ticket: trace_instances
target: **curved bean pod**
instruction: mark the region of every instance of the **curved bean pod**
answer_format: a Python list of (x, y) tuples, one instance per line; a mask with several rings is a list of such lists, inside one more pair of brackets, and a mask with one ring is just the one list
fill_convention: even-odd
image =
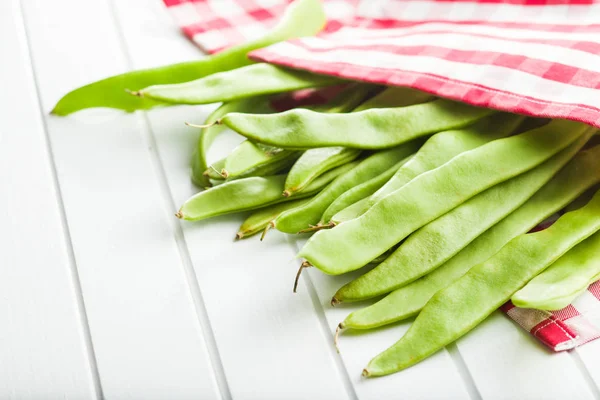
[[(545, 161), (578, 139), (589, 127), (583, 124), (564, 120), (554, 120), (546, 126), (517, 135), (494, 141), (459, 155), (443, 165), (418, 177), (373, 205), (367, 212), (358, 218), (342, 223), (333, 229), (320, 231), (313, 235), (298, 254), (324, 272), (330, 274), (340, 274), (357, 269), (405, 238), (411, 233), (477, 194), (497, 184), (529, 170)], [(379, 228), (386, 225), (385, 231)]]
[(310, 196), (309, 198), (300, 199), (276, 204), (259, 209), (252, 213), (241, 225), (236, 235), (236, 239), (243, 239), (264, 231), (268, 224), (283, 212), (302, 205), (311, 200)]
[(210, 179), (214, 180), (221, 181), (225, 180), (225, 178), (221, 173), (224, 167), (225, 163), (225, 159), (220, 159), (213, 163), (203, 172), (203, 176)]
[(487, 261), (474, 267), (458, 280), (432, 297), (420, 313), (404, 336), (394, 345), (371, 360), (363, 373), (366, 376), (378, 376), (390, 374), (412, 366), (456, 340), (471, 330), (505, 302), (525, 284), (576, 245), (600, 230), (600, 191), (594, 197), (590, 203), (581, 209), (564, 215), (550, 228), (536, 233), (522, 235), (512, 240), (495, 255)]
[(284, 148), (300, 149), (339, 146), (366, 149), (382, 149), (392, 147), (436, 132), (463, 127), (493, 113), (493, 110), (475, 107), (465, 104), (443, 99), (439, 99), (431, 102), (406, 107), (384, 108), (377, 108), (349, 114), (324, 114), (301, 109), (292, 110), (277, 114), (263, 115), (231, 113), (223, 117), (220, 122), (246, 137), (255, 141)]
[(400, 167), (410, 161), (413, 156), (410, 156), (400, 161), (390, 168), (379, 175), (372, 178), (348, 190), (341, 195), (326, 209), (321, 218), (320, 224), (322, 225), (333, 220), (333, 216), (361, 200), (366, 199), (386, 183), (396, 172)]
[(250, 176), (252, 175), (257, 176), (272, 175), (290, 166), (297, 160), (301, 153), (297, 151), (290, 151), (256, 144), (246, 140), (239, 145), (226, 157), (224, 168), (221, 172), (223, 176), (230, 180)]
[(357, 158), (360, 154), (362, 150), (340, 147), (328, 147), (324, 148), (318, 148), (305, 151), (294, 164), (290, 170), (287, 177), (283, 194), (289, 196), (298, 191), (300, 191), (317, 177), (327, 171), (331, 169), (349, 162)]
[(335, 295), (332, 302), (337, 303), (344, 301), (358, 301), (382, 295), (404, 286), (434, 270), (455, 255), (484, 232), (523, 204), (553, 177), (582, 148), (593, 133), (591, 129), (575, 142), (536, 168), (486, 190), (421, 228), (408, 237), (398, 249), (376, 268), (343, 286)]
[(132, 95), (175, 104), (206, 104), (230, 101), (262, 95), (288, 92), (302, 89), (341, 84), (340, 79), (325, 75), (319, 75), (304, 71), (288, 69), (266, 63), (258, 63), (223, 72), (219, 72), (193, 81), (176, 84), (150, 86), (132, 93)]
[[(195, 152), (192, 159), (191, 168), (192, 181), (199, 186), (206, 187), (212, 186), (209, 180), (204, 174), (208, 166), (206, 157), (208, 150), (217, 136), (227, 128), (222, 125), (212, 125), (201, 129)], [(205, 123), (210, 125), (229, 112), (241, 112), (266, 113), (273, 112), (267, 97), (263, 98), (246, 99), (238, 101), (229, 102), (222, 105), (209, 115)], [(225, 166), (221, 166), (220, 171)]]
[(382, 91), (354, 109), (353, 111), (356, 112), (364, 111), (369, 109), (378, 108), (403, 107), (424, 103), (432, 100), (435, 98), (431, 94), (410, 88), (406, 87), (388, 87)]
[(319, 0), (297, 0), (288, 7), (279, 23), (267, 34), (255, 40), (232, 47), (217, 54), (195, 61), (130, 72), (118, 75), (95, 82), (75, 90), (62, 97), (51, 112), (57, 115), (66, 115), (84, 109), (94, 107), (110, 107), (124, 110), (129, 112), (142, 109), (146, 109), (165, 104), (147, 98), (143, 99), (129, 95), (125, 90), (138, 90), (150, 85), (179, 83), (194, 80), (218, 72), (230, 70), (253, 63), (247, 56), (250, 51), (282, 41), (303, 36), (312, 36), (321, 30), (327, 20)]
[[(296, 161), (301, 154), (297, 151), (286, 150), (245, 140), (226, 158), (224, 175), (229, 177), (230, 179), (252, 175), (271, 175), (283, 169), (272, 164), (283, 164), (287, 167)], [(361, 84), (351, 84), (327, 104), (313, 107), (327, 113), (351, 111), (366, 98), (372, 95), (372, 93), (380, 88), (369, 85)], [(300, 160), (296, 163), (296, 175), (303, 169), (299, 166), (304, 166), (307, 174), (311, 174), (310, 181), (326, 171), (341, 165), (343, 163), (333, 161), (329, 163), (322, 159), (317, 160), (310, 156), (314, 150), (307, 150), (308, 155), (302, 155), (303, 160), (321, 161), (322, 165), (316, 165), (317, 173), (312, 173), (310, 165)], [(336, 154), (332, 154), (332, 158), (336, 158)], [(323, 168), (326, 163), (329, 167)], [(305, 182), (304, 186), (310, 182)]]
[(465, 129), (445, 131), (438, 133), (429, 138), (412, 160), (400, 168), (392, 178), (368, 199), (337, 215), (331, 221), (335, 223), (339, 223), (353, 219), (361, 215), (370, 207), (382, 198), (403, 186), (419, 175), (435, 168), (447, 162), (454, 157), (462, 153), (511, 134), (525, 118), (516, 114), (498, 113), (480, 120)]
[(290, 198), (281, 195), (286, 177), (285, 175), (279, 175), (263, 177), (250, 177), (224, 183), (209, 190), (203, 191), (193, 196), (187, 200), (176, 214), (178, 218), (191, 221), (195, 221), (231, 213), (251, 210), (290, 200), (301, 198), (313, 195), (321, 190), (336, 177), (348, 171), (352, 166), (348, 164), (327, 172), (317, 179), (303, 191)]
[(340, 328), (370, 329), (410, 318), (418, 313), (435, 293), (451, 284), (462, 276), (472, 267), (485, 261), (495, 254), (512, 239), (528, 232), (537, 225), (575, 200), (589, 188), (600, 182), (600, 146), (578, 154), (551, 180), (524, 204), (511, 214), (477, 238), (450, 260), (429, 274), (408, 285), (396, 290), (374, 304), (351, 313), (341, 324)]
[(278, 230), (288, 233), (297, 233), (319, 222), (324, 211), (338, 196), (351, 188), (358, 182), (366, 180), (381, 173), (402, 159), (415, 152), (419, 148), (420, 142), (416, 141), (395, 148), (373, 154), (359, 163), (355, 162), (356, 166), (345, 174), (340, 176), (329, 186), (316, 196), (309, 203), (281, 214), (274, 222), (274, 227)]
[(590, 284), (597, 280), (600, 275), (600, 234), (596, 233), (572, 249), (547, 269), (532, 280), (528, 284), (513, 295), (511, 299), (514, 305), (518, 307), (531, 308), (543, 310), (559, 310), (569, 305), (577, 297), (586, 290)]

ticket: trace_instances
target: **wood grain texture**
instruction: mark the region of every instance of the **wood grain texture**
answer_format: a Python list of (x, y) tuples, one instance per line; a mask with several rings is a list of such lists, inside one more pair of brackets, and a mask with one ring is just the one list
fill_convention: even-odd
[(93, 353), (86, 340), (86, 324), (76, 275), (69, 254), (68, 236), (62, 221), (60, 200), (58, 196), (30, 63), (21, 12), (17, 0), (0, 1), (0, 89), (0, 232), (0, 318), (2, 325), (0, 332), (0, 399), (37, 399), (42, 398), (95, 399), (100, 394), (94, 384)]
[[(370, 399), (393, 398), (424, 399), (600, 399), (600, 341), (593, 342), (572, 353), (552, 354), (498, 312), (451, 348), (402, 373), (367, 381), (359, 375), (369, 359), (399, 339), (411, 321), (366, 333), (347, 332), (340, 338), (341, 357), (336, 354), (332, 344), (334, 327), (358, 305), (330, 308), (330, 295), (353, 276), (331, 277), (314, 270), (306, 272), (297, 295), (290, 291), (298, 263), (294, 256), (304, 239), (271, 231), (263, 244), (254, 238), (236, 243), (232, 238), (245, 215), (226, 216), (196, 223), (181, 223), (172, 216), (177, 207), (197, 190), (189, 180), (189, 163), (198, 132), (183, 125), (183, 121), (202, 122), (214, 106), (166, 108), (135, 114), (100, 109), (84, 111), (65, 118), (40, 117), (39, 99), (45, 114), (64, 93), (87, 82), (124, 71), (199, 58), (203, 55), (177, 31), (159, 0), (52, 0), (24, 0), (25, 20), (41, 99), (37, 98), (16, 0), (0, 1), (0, 88), (0, 186), (9, 196), (0, 196), (0, 317), (5, 323), (0, 335), (0, 398), (57, 398), (158, 399), (215, 398), (254, 399)], [(228, 153), (241, 138), (230, 131), (218, 139), (208, 158), (215, 160)], [(44, 122), (48, 129), (50, 146), (45, 142)]]
[[(172, 214), (165, 205), (137, 115), (105, 110), (92, 110), (64, 118), (50, 116), (46, 118), (79, 272), (104, 394), (108, 399), (221, 398), (213, 370), (170, 222)], [(58, 0), (54, 1), (26, 0), (25, 14), (33, 52), (33, 58), (44, 110), (50, 110), (59, 97), (72, 88), (127, 69), (107, 1)]]
[[(327, 339), (323, 335), (310, 298), (306, 293), (294, 297), (291, 291), (291, 283), (296, 267), (284, 236), (274, 231), (262, 244), (255, 238), (238, 242), (233, 241), (237, 229), (243, 220), (243, 215), (221, 217), (196, 223), (182, 222), (181, 226), (201, 296), (214, 332), (219, 353), (232, 397), (236, 399), (307, 399), (344, 399), (348, 396)], [(123, 30), (123, 38), (134, 69), (199, 57), (201, 53), (194, 46), (181, 46), (188, 43), (171, 23), (163, 8), (143, 0), (126, 2), (114, 2), (116, 14)], [(157, 156), (164, 171), (166, 185), (173, 199), (173, 212), (188, 197), (199, 190), (190, 183), (189, 162), (197, 137), (197, 130), (184, 126), (183, 121), (201, 121), (208, 115), (209, 107), (175, 107), (168, 109), (154, 110), (148, 113), (148, 122), (156, 144)], [(212, 160), (228, 153), (241, 138), (231, 133), (218, 139), (209, 155)]]

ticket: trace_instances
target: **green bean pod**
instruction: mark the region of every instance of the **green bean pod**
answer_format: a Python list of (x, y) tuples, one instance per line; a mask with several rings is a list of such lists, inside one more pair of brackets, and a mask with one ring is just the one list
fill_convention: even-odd
[[(361, 151), (357, 149), (338, 147), (327, 147), (307, 150), (300, 158), (290, 171), (286, 185), (286, 191), (293, 193), (297, 188), (309, 183), (311, 179), (326, 170), (360, 156)], [(360, 105), (356, 101), (354, 102), (353, 112), (359, 112), (373, 108), (406, 106), (423, 103), (433, 97), (429, 94), (412, 89), (395, 87), (393, 88), (388, 88)], [(343, 112), (350, 111), (350, 109), (338, 110), (332, 112)], [(364, 95), (358, 98), (364, 99)]]
[(301, 250), (299, 255), (324, 272), (330, 274), (340, 274), (357, 269), (402, 240), (417, 229), (449, 211), (480, 192), (531, 169), (545, 161), (575, 141), (588, 129), (588, 125), (564, 120), (554, 120), (546, 126), (517, 135), (491, 142), (455, 157), (444, 165), (423, 174), (376, 203), (360, 217), (343, 223), (330, 230), (322, 230), (313, 235)]
[(412, 155), (400, 161), (384, 172), (348, 190), (341, 195), (326, 209), (321, 218), (320, 224), (325, 224), (329, 221), (333, 221), (333, 216), (363, 199), (366, 199), (386, 183), (396, 172), (400, 167), (408, 162), (412, 159)]
[(408, 237), (398, 249), (376, 268), (348, 283), (337, 292), (332, 301), (334, 303), (363, 300), (385, 294), (408, 284), (434, 270), (455, 255), (484, 232), (523, 204), (553, 177), (582, 148), (593, 133), (591, 129), (575, 142), (539, 166), (514, 178), (499, 184), (477, 195), (418, 230)]
[(512, 296), (511, 300), (515, 306), (519, 307), (546, 310), (559, 310), (566, 307), (582, 293), (586, 291), (589, 285), (600, 277), (600, 234), (596, 233), (572, 249)]
[(217, 73), (195, 80), (183, 83), (151, 86), (132, 93), (132, 95), (174, 104), (206, 104), (231, 101), (263, 95), (295, 91), (301, 89), (341, 84), (342, 80), (326, 75), (319, 75), (304, 71), (285, 68), (266, 63), (260, 63), (242, 67), (232, 70)]
[(201, 129), (195, 153), (193, 156), (191, 165), (192, 167), (192, 181), (199, 186), (204, 187), (212, 186), (209, 180), (204, 174), (208, 166), (206, 159), (208, 150), (217, 136), (227, 128), (222, 125), (210, 125), (229, 112), (242, 112), (265, 113), (273, 112), (268, 97), (261, 98), (247, 99), (225, 103), (210, 114), (205, 122), (208, 126)]
[(577, 154), (559, 173), (518, 209), (477, 238), (450, 260), (429, 274), (393, 292), (374, 304), (351, 313), (341, 324), (340, 328), (370, 329), (410, 318), (418, 313), (435, 293), (451, 284), (462, 276), (472, 267), (485, 261), (495, 254), (512, 239), (529, 231), (538, 224), (569, 204), (588, 189), (600, 182), (600, 146)]
[(309, 202), (302, 206), (282, 213), (274, 222), (274, 227), (278, 230), (288, 233), (297, 233), (310, 227), (318, 223), (325, 209), (341, 194), (355, 186), (357, 182), (361, 182), (369, 179), (381, 173), (386, 170), (392, 165), (405, 158), (416, 151), (421, 143), (416, 141), (398, 147), (376, 153), (358, 163), (356, 167), (350, 170), (345, 174), (340, 176), (330, 185)]
[(429, 138), (412, 160), (400, 168), (392, 178), (367, 200), (346, 210), (340, 211), (330, 222), (339, 223), (353, 219), (361, 215), (370, 207), (382, 198), (403, 186), (420, 174), (438, 167), (461, 153), (468, 151), (500, 138), (510, 135), (525, 118), (516, 114), (498, 113), (482, 119), (467, 128), (459, 130), (451, 130), (438, 133)]
[(225, 176), (220, 172), (224, 169), (225, 163), (225, 159), (220, 159), (213, 163), (203, 172), (203, 176), (204, 176), (209, 179), (221, 181), (221, 180), (225, 180)]
[(290, 166), (297, 160), (301, 153), (297, 151), (290, 151), (256, 144), (246, 140), (236, 147), (225, 160), (224, 169), (220, 172), (227, 180), (237, 179), (249, 176), (261, 176), (272, 175)]
[(327, 171), (356, 159), (361, 154), (361, 150), (341, 147), (327, 147), (325, 148), (318, 148), (305, 151), (294, 164), (290, 170), (287, 177), (283, 194), (285, 196), (293, 195), (295, 192), (300, 191), (317, 177)]
[(311, 200), (311, 197), (290, 201), (276, 204), (259, 209), (252, 213), (241, 225), (236, 235), (236, 239), (244, 239), (263, 231), (271, 221), (278, 217), (283, 212), (302, 205)]
[(364, 111), (370, 109), (379, 108), (402, 107), (425, 103), (435, 98), (431, 94), (410, 88), (406, 87), (388, 87), (382, 91), (354, 109), (353, 111), (356, 112)]
[(394, 345), (370, 361), (363, 374), (370, 377), (390, 374), (407, 368), (421, 361), (462, 336), (471, 330), (505, 302), (517, 291), (538, 274), (576, 245), (600, 230), (600, 191), (594, 197), (590, 203), (581, 209), (564, 215), (550, 228), (536, 233), (522, 235), (512, 240), (495, 255), (487, 261), (474, 267), (458, 280), (446, 288), (435, 294), (422, 310), (404, 336)]
[(142, 109), (146, 109), (165, 104), (148, 98), (142, 98), (131, 96), (125, 90), (138, 90), (150, 85), (179, 83), (194, 80), (215, 73), (234, 69), (253, 63), (247, 56), (250, 51), (268, 46), (272, 44), (294, 38), (313, 35), (319, 32), (326, 22), (324, 11), (319, 0), (297, 0), (288, 7), (279, 23), (267, 34), (257, 39), (232, 47), (217, 54), (199, 60), (149, 69), (135, 71), (110, 77), (84, 86), (73, 91), (62, 97), (51, 112), (57, 115), (66, 115), (84, 109), (94, 107), (107, 107), (121, 109), (129, 112)]
[(292, 197), (285, 197), (281, 195), (285, 181), (286, 175), (279, 175), (263, 177), (251, 177), (227, 182), (208, 190), (198, 193), (187, 200), (176, 214), (178, 218), (191, 221), (195, 221), (232, 213), (251, 210), (290, 200), (311, 196), (318, 192), (339, 175), (348, 171), (353, 166), (348, 164), (328, 172), (317, 179), (303, 191)]
[[(255, 175), (272, 175), (282, 170), (281, 163), (288, 167), (292, 164), (301, 156), (301, 152), (282, 149), (246, 140), (239, 145), (227, 158), (225, 164), (225, 170), (221, 172), (230, 179)], [(380, 88), (374, 86), (356, 83), (349, 85), (339, 93), (336, 97), (326, 104), (311, 107), (311, 109), (318, 109), (322, 112), (349, 112)], [(331, 162), (328, 169), (321, 168), (318, 172), (319, 175), (330, 169), (340, 166), (340, 162)], [(299, 165), (304, 165), (310, 169), (307, 164), (300, 161)], [(324, 160), (321, 164), (327, 164)], [(335, 154), (331, 156), (335, 158)], [(317, 176), (313, 174), (313, 178)]]
[(382, 149), (392, 147), (436, 132), (464, 127), (494, 112), (490, 109), (480, 108), (444, 99), (439, 99), (431, 102), (406, 107), (376, 108), (349, 114), (325, 114), (302, 109), (296, 109), (277, 114), (263, 115), (236, 113), (227, 114), (218, 122), (226, 125), (235, 131), (252, 140), (274, 146), (293, 149), (340, 146), (363, 149)]

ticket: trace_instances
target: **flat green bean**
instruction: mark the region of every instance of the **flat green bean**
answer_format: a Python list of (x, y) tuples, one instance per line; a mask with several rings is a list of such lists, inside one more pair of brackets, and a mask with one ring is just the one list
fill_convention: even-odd
[(536, 233), (522, 235), (512, 240), (495, 255), (487, 261), (474, 267), (453, 284), (435, 294), (422, 310), (404, 336), (394, 345), (370, 361), (363, 374), (370, 377), (390, 374), (412, 366), (456, 340), (471, 330), (505, 302), (525, 284), (576, 245), (600, 230), (600, 191), (594, 197), (590, 203), (581, 209), (564, 215), (550, 228)]
[[(354, 159), (360, 155), (361, 151), (357, 149), (338, 147), (327, 147), (307, 150), (290, 171), (286, 185), (286, 190), (292, 192), (297, 188), (309, 182), (311, 178), (334, 166), (340, 165), (350, 159)], [(374, 108), (397, 107), (419, 104), (429, 100), (433, 97), (426, 93), (407, 88), (392, 87), (385, 90), (359, 105), (359, 102), (354, 102), (353, 112), (358, 112)], [(350, 111), (350, 108), (345, 110), (339, 110), (333, 112)]]
[(404, 185), (419, 175), (440, 166), (459, 154), (483, 145), (497, 139), (510, 135), (525, 118), (516, 114), (497, 113), (476, 122), (467, 128), (459, 130), (451, 130), (438, 133), (429, 138), (412, 160), (400, 168), (392, 178), (368, 199), (346, 210), (339, 212), (331, 221), (335, 223), (339, 223), (353, 219), (361, 215), (370, 207), (381, 199)]
[[(301, 152), (286, 150), (246, 140), (239, 145), (226, 159), (224, 175), (231, 179), (253, 175), (271, 175), (282, 170), (281, 165), (289, 166), (301, 156)], [(311, 107), (311, 109), (318, 109), (322, 112), (347, 112), (353, 109), (367, 98), (381, 89), (372, 85), (358, 84), (351, 84), (326, 104)], [(310, 156), (317, 149), (307, 151), (308, 154), (302, 154), (301, 160), (297, 161), (293, 170), (288, 173), (288, 179), (302, 175), (302, 165), (307, 176), (311, 176), (303, 183), (302, 188), (319, 175), (342, 164), (344, 162), (329, 162), (329, 168), (324, 168), (327, 160), (320, 159), (322, 165), (318, 165), (318, 160)], [(317, 174), (312, 170), (312, 166), (307, 163), (307, 159), (317, 162), (315, 169), (319, 169)], [(273, 164), (279, 164), (273, 168)], [(335, 154), (331, 157), (336, 158)]]
[(380, 149), (392, 147), (436, 132), (464, 127), (494, 112), (493, 110), (475, 107), (466, 104), (443, 99), (439, 99), (430, 102), (406, 107), (376, 108), (349, 114), (326, 114), (300, 109), (296, 109), (277, 114), (265, 115), (229, 113), (218, 121), (244, 136), (255, 141), (284, 148), (301, 149), (338, 146), (366, 149)]
[(274, 222), (274, 227), (278, 230), (288, 233), (297, 233), (319, 222), (324, 210), (341, 194), (353, 187), (356, 183), (369, 179), (388, 169), (392, 165), (405, 158), (416, 151), (421, 143), (415, 141), (398, 147), (376, 153), (363, 160), (354, 168), (350, 170), (345, 174), (340, 176), (330, 185), (309, 202), (302, 206), (282, 213)]
[(519, 307), (546, 310), (559, 310), (566, 307), (582, 293), (586, 291), (589, 285), (598, 279), (600, 275), (600, 234), (596, 233), (572, 249), (512, 296), (511, 300), (515, 306)]
[(333, 298), (332, 303), (338, 303), (342, 301), (358, 301), (388, 293), (408, 284), (432, 271), (450, 259), (480, 235), (523, 204), (551, 179), (586, 143), (594, 132), (590, 129), (575, 142), (542, 164), (516, 177), (492, 187), (468, 200), (410, 235), (398, 249), (377, 267), (342, 287)]
[(228, 71), (220, 72), (192, 81), (183, 83), (151, 86), (131, 93), (132, 95), (175, 104), (206, 104), (231, 101), (262, 95), (273, 94), (293, 91), (301, 89), (335, 85), (343, 82), (337, 78), (325, 75), (319, 75), (304, 71), (285, 68), (266, 63), (260, 63), (242, 67)]
[(387, 88), (354, 109), (353, 111), (356, 112), (364, 111), (369, 109), (378, 108), (401, 107), (409, 106), (424, 103), (430, 101), (435, 98), (431, 94), (406, 87), (387, 87)]
[[(192, 159), (191, 168), (192, 181), (197, 185), (203, 187), (208, 187), (212, 186), (208, 178), (204, 174), (207, 168), (207, 154), (208, 150), (217, 136), (227, 129), (222, 125), (210, 125), (229, 112), (241, 112), (264, 113), (273, 112), (267, 97), (259, 98), (247, 99), (225, 103), (210, 114), (205, 122), (208, 126), (201, 129), (195, 152)], [(223, 164), (218, 171), (225, 167)]]
[(236, 239), (242, 239), (247, 238), (260, 232), (264, 231), (268, 224), (283, 212), (302, 205), (311, 200), (311, 197), (290, 201), (276, 204), (259, 209), (253, 212), (241, 225), (236, 235)]
[(287, 177), (283, 194), (285, 196), (289, 196), (296, 192), (301, 190), (309, 184), (318, 176), (331, 169), (349, 162), (355, 159), (361, 154), (361, 150), (341, 147), (327, 147), (307, 150), (302, 154), (290, 170)]
[(146, 109), (165, 104), (146, 98), (140, 98), (129, 95), (126, 90), (138, 90), (150, 85), (179, 83), (193, 80), (215, 73), (234, 69), (253, 63), (247, 56), (250, 51), (268, 46), (272, 44), (294, 38), (305, 36), (311, 36), (319, 32), (325, 24), (326, 19), (323, 9), (319, 0), (297, 0), (288, 7), (279, 23), (267, 34), (255, 40), (232, 47), (217, 54), (199, 60), (149, 69), (135, 71), (118, 75), (95, 82), (75, 90), (62, 97), (51, 112), (57, 115), (66, 115), (84, 109), (94, 107), (107, 107), (121, 109), (129, 112), (142, 109)]
[(327, 172), (317, 179), (303, 191), (292, 197), (285, 197), (281, 195), (285, 181), (286, 175), (279, 175), (263, 177), (250, 177), (226, 182), (209, 190), (198, 193), (187, 200), (176, 214), (178, 218), (191, 221), (195, 221), (231, 213), (251, 210), (290, 200), (314, 195), (339, 175), (348, 171), (353, 166), (348, 164)]
[(225, 164), (221, 174), (229, 180), (250, 176), (259, 176), (272, 175), (292, 165), (300, 157), (300, 152), (294, 151), (290, 151), (256, 144), (246, 140), (236, 147), (225, 160)]
[(345, 192), (341, 195), (326, 209), (321, 218), (320, 225), (324, 225), (329, 221), (333, 221), (333, 216), (363, 199), (367, 198), (374, 193), (386, 183), (396, 172), (400, 167), (410, 161), (413, 156), (409, 156), (395, 164), (390, 168), (379, 175), (359, 184)]
[(511, 214), (478, 237), (454, 257), (434, 271), (408, 285), (396, 290), (371, 306), (353, 312), (341, 323), (341, 328), (370, 329), (409, 318), (417, 314), (435, 293), (451, 284), (462, 276), (472, 267), (485, 261), (495, 254), (512, 239), (528, 232), (534, 227), (576, 199), (589, 188), (600, 182), (600, 146), (578, 154), (551, 180), (524, 204)]
[(496, 140), (457, 156), (445, 164), (421, 175), (379, 201), (360, 217), (343, 223), (332, 229), (319, 231), (308, 240), (299, 255), (324, 272), (330, 274), (340, 274), (357, 269), (402, 240), (417, 229), (449, 211), (480, 192), (531, 169), (545, 161), (578, 139), (589, 127), (583, 124), (564, 120), (555, 120), (545, 126), (514, 136)]

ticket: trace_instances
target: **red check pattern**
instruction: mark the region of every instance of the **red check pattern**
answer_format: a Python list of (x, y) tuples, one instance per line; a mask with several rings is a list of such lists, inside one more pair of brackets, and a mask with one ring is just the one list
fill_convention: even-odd
[[(256, 60), (357, 80), (388, 85), (408, 86), (441, 96), (480, 106), (541, 117), (566, 118), (600, 127), (600, 3), (595, 0), (322, 0), (330, 22), (318, 37), (293, 40), (255, 51), (250, 56)], [(186, 36), (207, 52), (215, 52), (231, 45), (263, 35), (272, 27), (291, 0), (163, 0)], [(568, 308), (554, 312), (520, 309), (509, 303), (502, 307), (506, 314), (554, 351), (566, 350), (600, 337), (600, 282), (596, 282)]]

